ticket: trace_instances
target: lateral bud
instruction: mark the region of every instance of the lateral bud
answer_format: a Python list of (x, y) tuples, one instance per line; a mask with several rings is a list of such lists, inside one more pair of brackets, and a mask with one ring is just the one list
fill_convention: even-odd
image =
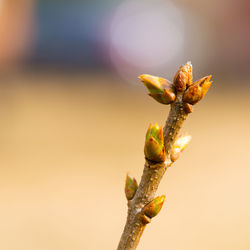
[(147, 217), (152, 218), (156, 216), (160, 211), (162, 208), (166, 196), (164, 195), (160, 196), (159, 196), (155, 198), (145, 206), (142, 210), (142, 211)]
[(184, 111), (188, 114), (193, 112), (193, 108), (191, 104), (184, 102), (183, 105)]
[(205, 95), (210, 87), (212, 83), (210, 80), (212, 76), (210, 75), (200, 79), (191, 85), (185, 92), (183, 96), (183, 101), (193, 105), (200, 101)]
[(162, 127), (159, 127), (157, 123), (153, 126), (152, 127), (152, 123), (151, 122), (147, 130), (145, 143), (144, 150), (145, 158), (153, 162), (160, 163), (160, 162), (164, 162), (166, 158), (164, 143), (164, 140)]
[(125, 193), (127, 200), (132, 200), (138, 188), (138, 184), (135, 178), (128, 173), (126, 177), (125, 189)]
[(178, 159), (180, 155), (187, 146), (189, 143), (191, 139), (191, 136), (189, 135), (185, 135), (187, 136), (182, 136), (177, 139), (174, 144), (171, 150), (171, 161), (174, 162)]
[(177, 72), (174, 78), (174, 80), (173, 82), (175, 86), (178, 91), (183, 92), (188, 86), (192, 85), (192, 65), (190, 61), (183, 65), (181, 66)]
[(142, 75), (140, 75), (139, 78), (142, 81), (149, 91), (150, 92), (149, 95), (157, 101), (162, 104), (168, 104), (172, 103), (175, 99), (175, 92), (173, 88), (173, 84), (166, 79), (159, 77), (154, 76), (146, 74)]

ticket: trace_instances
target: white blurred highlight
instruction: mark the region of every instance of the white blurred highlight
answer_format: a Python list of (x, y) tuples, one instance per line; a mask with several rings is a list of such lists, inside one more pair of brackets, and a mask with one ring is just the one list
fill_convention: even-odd
[(110, 51), (111, 61), (120, 73), (131, 73), (136, 70), (139, 71), (156, 69), (167, 64), (171, 64), (176, 57), (181, 54), (184, 47), (184, 34), (185, 24), (180, 11), (172, 4), (168, 1), (155, 1), (151, 0), (147, 1), (139, 0), (135, 0), (131, 1), (125, 1), (118, 7), (115, 13), (110, 26)]

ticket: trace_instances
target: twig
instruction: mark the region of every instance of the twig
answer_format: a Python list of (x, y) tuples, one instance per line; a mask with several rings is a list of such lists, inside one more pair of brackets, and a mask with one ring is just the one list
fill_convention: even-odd
[[(139, 186), (134, 178), (127, 176), (125, 191), (128, 199), (128, 212), (126, 224), (117, 250), (132, 250), (136, 249), (146, 225), (150, 222), (152, 217), (156, 216), (160, 210), (166, 196), (162, 196), (154, 198), (162, 177), (166, 171), (179, 156), (190, 140), (190, 136), (184, 136), (179, 139), (178, 135), (184, 121), (192, 110), (192, 105), (199, 101), (205, 94), (211, 84), (210, 80), (211, 76), (202, 79), (192, 84), (192, 66), (189, 62), (179, 69), (174, 79), (174, 85), (162, 78), (145, 75), (139, 76), (149, 90), (151, 96), (159, 102), (165, 104), (171, 104), (171, 108), (164, 129), (163, 136), (161, 137), (162, 129), (155, 125), (154, 127), (150, 126), (147, 133), (145, 147), (145, 155), (146, 159), (143, 174)], [(161, 139), (164, 140), (163, 149), (161, 146)]]

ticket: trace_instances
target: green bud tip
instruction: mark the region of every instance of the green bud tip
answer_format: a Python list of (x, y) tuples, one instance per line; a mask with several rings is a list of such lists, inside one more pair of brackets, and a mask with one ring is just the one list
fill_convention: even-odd
[(144, 149), (145, 157), (149, 160), (156, 162), (164, 162), (166, 158), (164, 143), (164, 140), (162, 127), (159, 127), (157, 123), (153, 126), (152, 127), (152, 123), (150, 123), (149, 127), (146, 134), (145, 146)]
[(166, 79), (159, 77), (154, 76), (146, 74), (142, 75), (140, 75), (139, 78), (142, 81), (149, 91), (149, 95), (155, 99), (157, 101), (162, 104), (168, 104), (172, 103), (175, 99), (175, 94), (172, 83), (171, 83)]
[(147, 74), (143, 74), (138, 77), (144, 84), (148, 89), (150, 92), (151, 93), (158, 93), (163, 91), (163, 87), (160, 81), (160, 78), (156, 76), (154, 76)]
[(142, 211), (143, 211), (144, 214), (150, 218), (152, 218), (156, 216), (160, 211), (162, 207), (165, 200), (166, 195), (161, 195), (163, 196), (159, 196), (155, 198), (144, 207)]
[(138, 188), (138, 184), (135, 178), (128, 173), (127, 173), (125, 185), (125, 193), (127, 200), (129, 200), (133, 199), (134, 196)]

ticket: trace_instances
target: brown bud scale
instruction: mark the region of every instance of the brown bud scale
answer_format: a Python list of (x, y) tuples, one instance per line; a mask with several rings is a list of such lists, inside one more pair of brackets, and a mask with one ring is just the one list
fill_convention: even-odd
[(177, 90), (178, 91), (183, 92), (186, 88), (186, 87), (191, 85), (192, 83), (192, 67), (191, 62), (187, 62), (186, 64), (180, 67), (175, 76), (173, 82)]

